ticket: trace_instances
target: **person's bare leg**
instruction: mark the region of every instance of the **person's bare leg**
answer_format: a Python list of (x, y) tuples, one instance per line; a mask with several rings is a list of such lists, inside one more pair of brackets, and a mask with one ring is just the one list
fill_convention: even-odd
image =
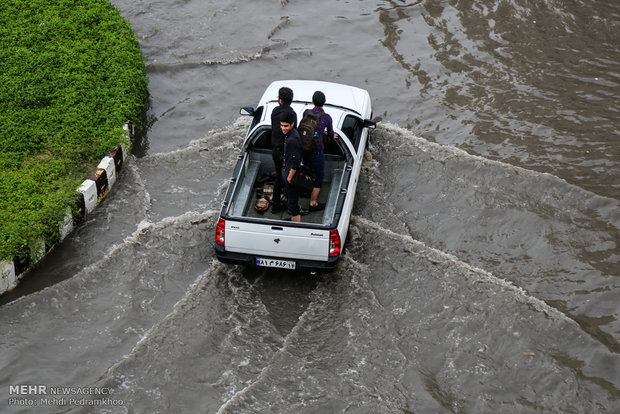
[(318, 199), (320, 191), (320, 188), (313, 188), (310, 199), (310, 206), (317, 206), (318, 204)]
[(298, 216), (293, 216), (291, 217), (291, 221), (297, 222), (301, 222), (301, 215), (296, 215)]

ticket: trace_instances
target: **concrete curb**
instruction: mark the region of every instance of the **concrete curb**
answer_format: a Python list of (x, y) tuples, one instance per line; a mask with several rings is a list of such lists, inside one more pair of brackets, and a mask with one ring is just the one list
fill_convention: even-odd
[[(126, 147), (122, 144), (103, 158), (88, 179), (83, 182), (77, 190), (77, 213), (74, 217), (69, 207), (63, 222), (59, 224), (60, 243), (74, 230), (75, 224), (80, 222), (88, 214), (92, 212), (95, 208), (106, 196), (114, 184), (121, 169), (128, 156)], [(16, 259), (12, 261), (0, 261), (0, 295), (15, 288), (29, 266), (21, 261)], [(46, 246), (45, 242), (41, 241), (36, 245), (32, 247), (34, 259), (32, 265), (38, 263), (54, 246)], [(126, 137), (130, 137), (130, 126), (125, 124), (124, 128)]]

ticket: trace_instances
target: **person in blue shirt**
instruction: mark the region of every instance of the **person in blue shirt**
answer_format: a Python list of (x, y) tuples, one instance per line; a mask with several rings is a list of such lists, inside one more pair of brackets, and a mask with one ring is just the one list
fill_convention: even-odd
[(318, 202), (321, 187), (324, 176), (325, 156), (325, 141), (339, 138), (338, 134), (334, 133), (332, 119), (330, 115), (324, 112), (323, 107), (326, 101), (325, 93), (317, 91), (313, 94), (312, 101), (315, 108), (306, 110), (303, 115), (311, 111), (315, 114), (321, 114), (318, 121), (318, 128), (319, 139), (317, 148), (309, 152), (304, 153), (304, 164), (309, 166), (313, 169), (316, 176), (316, 180), (314, 188), (311, 194), (309, 206), (309, 212), (325, 209), (325, 204)]
[(281, 173), (287, 198), (288, 209), (291, 216), (291, 221), (300, 222), (301, 216), (309, 213), (299, 207), (299, 195), (291, 183), (296, 172), (300, 167), (302, 161), (303, 155), (300, 136), (295, 127), (296, 114), (290, 112), (286, 112), (281, 115), (280, 121), (280, 125), (284, 138), (284, 154), (283, 165)]

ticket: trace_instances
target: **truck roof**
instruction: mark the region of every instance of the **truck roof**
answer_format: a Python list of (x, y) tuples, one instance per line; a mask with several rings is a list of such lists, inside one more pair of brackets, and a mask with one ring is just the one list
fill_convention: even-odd
[(365, 113), (365, 108), (370, 104), (370, 97), (366, 90), (357, 87), (341, 84), (323, 81), (305, 80), (279, 80), (272, 83), (268, 86), (260, 100), (259, 106), (263, 106), (270, 101), (277, 101), (278, 97), (278, 90), (282, 87), (286, 86), (292, 89), (294, 94), (294, 101), (312, 102), (312, 96), (316, 90), (322, 91), (326, 96), (326, 105), (332, 105), (344, 107), (352, 110), (361, 114)]

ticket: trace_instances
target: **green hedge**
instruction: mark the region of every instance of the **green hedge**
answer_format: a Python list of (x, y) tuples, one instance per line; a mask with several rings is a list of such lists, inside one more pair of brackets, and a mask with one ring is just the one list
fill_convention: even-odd
[(58, 227), (70, 205), (73, 209), (76, 190), (84, 179), (88, 177), (101, 158), (121, 143), (130, 146), (123, 134), (123, 126), (127, 121), (139, 126), (147, 91), (147, 79), (142, 54), (130, 25), (107, 0), (0, 0), (0, 260), (22, 259), (27, 262), (31, 259), (33, 246), (43, 239), (49, 246), (59, 239)]

